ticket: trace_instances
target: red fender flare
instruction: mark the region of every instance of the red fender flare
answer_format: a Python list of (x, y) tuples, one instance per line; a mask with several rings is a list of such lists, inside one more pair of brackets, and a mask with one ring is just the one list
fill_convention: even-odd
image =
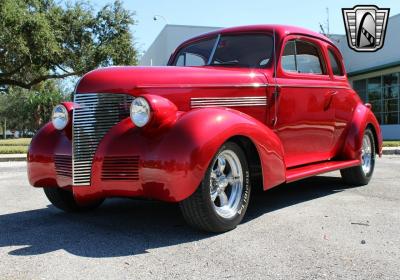
[(351, 123), (349, 125), (346, 139), (341, 153), (341, 157), (347, 159), (359, 159), (361, 155), (362, 138), (366, 129), (368, 125), (372, 126), (374, 130), (376, 138), (375, 140), (377, 149), (377, 152), (381, 157), (382, 153), (382, 136), (381, 129), (377, 120), (375, 116), (372, 111), (368, 107), (363, 104), (359, 104), (355, 109), (353, 115)]

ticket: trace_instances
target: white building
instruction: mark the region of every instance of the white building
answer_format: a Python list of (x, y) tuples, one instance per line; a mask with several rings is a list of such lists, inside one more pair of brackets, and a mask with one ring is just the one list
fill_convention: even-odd
[[(384, 139), (400, 139), (400, 37), (398, 34), (400, 30), (400, 14), (389, 17), (384, 46), (381, 50), (376, 52), (364, 53), (356, 52), (348, 47), (347, 40), (345, 35), (334, 35), (330, 36), (332, 40), (342, 52), (349, 79), (352, 83), (354, 88), (365, 102), (371, 103), (373, 110), (381, 125)], [(170, 56), (179, 44), (190, 38), (201, 34), (219, 29), (219, 27), (191, 26), (180, 25), (166, 25), (149, 48), (140, 61), (140, 65), (166, 65)]]

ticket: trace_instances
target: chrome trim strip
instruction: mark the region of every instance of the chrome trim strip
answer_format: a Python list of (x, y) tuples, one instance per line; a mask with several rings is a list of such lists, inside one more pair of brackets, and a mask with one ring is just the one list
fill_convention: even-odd
[(255, 82), (255, 83), (233, 84), (180, 84), (158, 85), (139, 85), (134, 88), (138, 89), (145, 88), (143, 89), (152, 88), (167, 88), (165, 89), (174, 88), (258, 88), (272, 86), (274, 86), (263, 83), (259, 83)]
[[(350, 87), (342, 86), (333, 86), (325, 85), (310, 85), (292, 84), (277, 84), (276, 86), (284, 88), (321, 88), (338, 89), (351, 89)], [(273, 86), (272, 84), (269, 86)]]
[(143, 88), (145, 89), (150, 88), (167, 88), (165, 89), (174, 88), (252, 88), (273, 87), (277, 86), (284, 88), (321, 88), (342, 89), (346, 89), (351, 90), (351, 87), (342, 86), (316, 85), (288, 84), (278, 84), (252, 83), (247, 83), (243, 84), (181, 84), (159, 85), (141, 85), (134, 87), (138, 89)]
[(217, 107), (238, 107), (261, 106), (267, 106), (267, 96), (251, 96), (249, 97), (209, 97), (195, 98), (191, 98), (191, 108)]
[(236, 100), (241, 99), (245, 100), (258, 99), (266, 99), (266, 96), (245, 96), (241, 97), (200, 97), (198, 98), (194, 97), (190, 99), (192, 100)]

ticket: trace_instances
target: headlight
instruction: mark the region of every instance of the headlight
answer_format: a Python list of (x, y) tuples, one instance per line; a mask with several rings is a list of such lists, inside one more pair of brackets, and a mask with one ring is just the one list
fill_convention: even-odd
[(130, 116), (133, 123), (138, 127), (142, 127), (146, 125), (149, 122), (150, 118), (150, 106), (146, 99), (142, 97), (138, 97), (133, 100), (131, 105), (130, 112)]
[(59, 130), (60, 130), (64, 129), (67, 125), (69, 120), (68, 113), (68, 112), (65, 106), (61, 105), (57, 105), (53, 110), (52, 117), (52, 122), (55, 128)]

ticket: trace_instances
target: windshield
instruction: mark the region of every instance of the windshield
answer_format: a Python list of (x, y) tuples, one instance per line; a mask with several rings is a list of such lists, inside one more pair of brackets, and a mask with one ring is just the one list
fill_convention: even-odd
[(273, 40), (271, 36), (264, 34), (245, 34), (243, 35), (224, 35), (196, 42), (189, 45), (181, 49), (172, 64), (176, 66), (204, 66), (209, 65), (216, 66), (250, 68), (265, 68), (271, 59), (273, 48)]

